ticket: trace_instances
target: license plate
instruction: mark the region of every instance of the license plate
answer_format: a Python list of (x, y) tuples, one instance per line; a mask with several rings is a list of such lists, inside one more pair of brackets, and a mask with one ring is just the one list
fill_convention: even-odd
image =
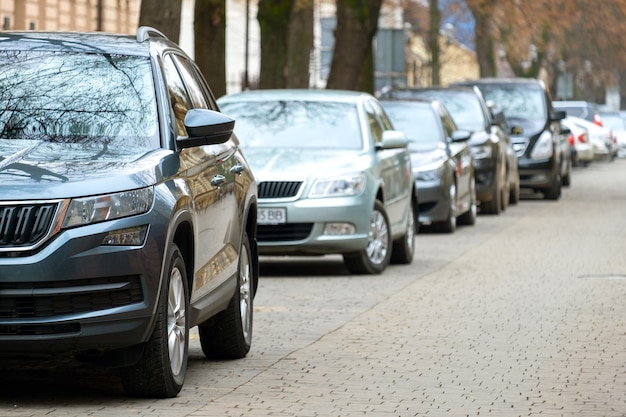
[(286, 223), (286, 208), (270, 208), (272, 209), (264, 208), (259, 208), (258, 211), (258, 224), (281, 224)]

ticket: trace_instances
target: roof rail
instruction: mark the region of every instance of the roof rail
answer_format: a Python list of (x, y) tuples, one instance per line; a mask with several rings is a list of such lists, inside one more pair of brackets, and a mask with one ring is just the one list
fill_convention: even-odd
[(137, 42), (142, 42), (149, 39), (152, 33), (153, 34), (164, 39), (168, 39), (167, 36), (158, 30), (152, 27), (148, 26), (140, 26), (137, 31), (136, 38)]

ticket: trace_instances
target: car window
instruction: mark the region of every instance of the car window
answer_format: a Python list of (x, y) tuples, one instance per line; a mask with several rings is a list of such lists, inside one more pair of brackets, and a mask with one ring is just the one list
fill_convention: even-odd
[(219, 106), (222, 111), (236, 119), (234, 130), (242, 147), (253, 148), (261, 147), (268, 148), (343, 149), (362, 149), (364, 145), (361, 136), (361, 131), (358, 112), (355, 104), (351, 103), (324, 101), (282, 100), (245, 101), (220, 101)]
[(366, 101), (364, 107), (366, 114), (368, 124), (374, 143), (382, 143), (382, 134), (385, 129), (380, 118), (375, 109), (370, 101)]
[(176, 130), (177, 136), (188, 136), (184, 124), (184, 119), (187, 111), (193, 108), (192, 101), (188, 94), (180, 74), (178, 71), (171, 55), (166, 55), (163, 60), (163, 68), (169, 95), (171, 108), (172, 108), (175, 119)]
[(197, 108), (208, 109), (212, 108), (208, 102), (204, 89), (198, 81), (197, 75), (194, 70), (190, 62), (186, 59), (178, 55), (170, 55), (173, 61), (175, 61), (177, 68), (184, 81), (187, 88), (186, 89), (192, 102), (193, 108)]
[(409, 149), (415, 149), (415, 145), (419, 143), (429, 143), (444, 142), (443, 134), (438, 116), (430, 105), (422, 103), (416, 103), (408, 101), (385, 101), (382, 103), (386, 112), (389, 116), (394, 126), (398, 129), (404, 132), (409, 140)]
[(3, 108), (0, 114), (0, 139), (27, 139), (65, 143), (113, 144), (118, 142), (125, 145), (154, 148), (159, 146), (156, 103), (150, 62), (148, 58), (110, 54), (99, 54), (21, 51), (0, 51), (0, 98)]
[(450, 94), (444, 93), (437, 98), (447, 109), (457, 126), (461, 129), (473, 132), (485, 129), (485, 116), (479, 99), (472, 93), (461, 93), (457, 94), (451, 93)]

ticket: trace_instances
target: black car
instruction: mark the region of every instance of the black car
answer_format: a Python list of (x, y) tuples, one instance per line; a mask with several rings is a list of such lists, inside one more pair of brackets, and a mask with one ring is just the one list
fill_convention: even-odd
[(195, 64), (177, 45), (152, 28), (140, 27), (136, 37), (95, 33), (3, 32), (0, 41), (0, 315), (0, 352), (1, 358), (73, 354), (77, 359), (119, 368), (125, 391), (132, 396), (173, 397), (182, 389), (187, 367), (190, 328), (197, 325), (202, 349), (207, 357), (242, 358), (251, 347), (253, 298), (258, 284), (258, 259), (256, 239), (257, 191), (254, 177), (232, 131), (235, 120), (219, 112), (213, 95)]
[(554, 200), (559, 199), (561, 195), (562, 185), (569, 185), (570, 181), (571, 160), (567, 136), (563, 134), (560, 122), (565, 116), (565, 111), (554, 111), (548, 90), (541, 80), (525, 78), (483, 78), (454, 83), (454, 85), (477, 86), (481, 91), (487, 102), (492, 102), (504, 111), (510, 130), (511, 138), (518, 157), (518, 165), (520, 177), (520, 187), (543, 193), (544, 198)]
[(518, 169), (518, 161), (508, 132), (501, 128), (491, 109), (487, 105), (479, 89), (475, 87), (432, 87), (428, 88), (407, 88), (387, 90), (380, 98), (421, 98), (439, 101), (444, 105), (454, 120), (459, 129), (472, 132), (468, 143), (474, 159), (477, 198), (480, 203), (480, 213), (498, 214), (507, 207), (509, 203), (517, 204), (520, 194), (520, 183)]

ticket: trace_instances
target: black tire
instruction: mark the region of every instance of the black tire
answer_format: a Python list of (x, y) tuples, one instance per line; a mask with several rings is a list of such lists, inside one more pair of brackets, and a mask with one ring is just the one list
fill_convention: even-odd
[(562, 185), (566, 187), (570, 187), (571, 185), (571, 163), (568, 162), (566, 174), (562, 177)]
[(383, 203), (376, 199), (370, 218), (370, 237), (367, 247), (359, 252), (344, 254), (344, 263), (348, 270), (353, 274), (379, 274), (383, 272), (390, 263), (391, 253), (391, 234), (388, 217)]
[(436, 231), (442, 233), (452, 233), (456, 230), (457, 222), (456, 212), (457, 202), (456, 184), (453, 182), (449, 190), (449, 209), (446, 220), (441, 221), (433, 222), (433, 226)]
[(202, 350), (205, 356), (210, 359), (239, 359), (245, 357), (251, 348), (253, 324), (254, 272), (252, 252), (248, 235), (244, 233), (239, 258), (239, 263), (237, 275), (237, 288), (229, 303), (227, 309), (219, 313), (213, 318), (202, 324), (198, 328)]
[(477, 202), (476, 193), (475, 180), (473, 177), (470, 184), (470, 195), (471, 193), (470, 209), (466, 212), (459, 216), (458, 220), (458, 224), (463, 225), (473, 225), (476, 223), (477, 215)]
[(514, 186), (510, 189), (509, 198), (509, 205), (514, 205), (519, 203), (520, 199), (521, 189), (520, 191), (520, 186), (519, 182), (516, 182)]
[(414, 257), (416, 225), (416, 215), (414, 207), (412, 203), (409, 209), (406, 233), (400, 238), (393, 242), (393, 247), (391, 257), (391, 263), (396, 264), (411, 264)]
[(164, 285), (159, 296), (155, 326), (149, 341), (145, 344), (142, 356), (136, 365), (119, 369), (124, 389), (127, 395), (136, 397), (167, 398), (175, 397), (182, 388), (187, 370), (189, 337), (189, 324), (187, 314), (189, 310), (189, 288), (184, 260), (177, 246), (173, 243), (168, 254), (167, 275), (164, 279)]
[(562, 182), (560, 172), (558, 172), (552, 182), (549, 188), (548, 188), (543, 191), (544, 199), (551, 200), (557, 200), (561, 197)]
[(499, 215), (502, 211), (503, 207), (502, 196), (502, 188), (500, 178), (497, 174), (494, 181), (494, 187), (490, 201), (480, 203), (480, 208), (481, 214), (486, 214)]

